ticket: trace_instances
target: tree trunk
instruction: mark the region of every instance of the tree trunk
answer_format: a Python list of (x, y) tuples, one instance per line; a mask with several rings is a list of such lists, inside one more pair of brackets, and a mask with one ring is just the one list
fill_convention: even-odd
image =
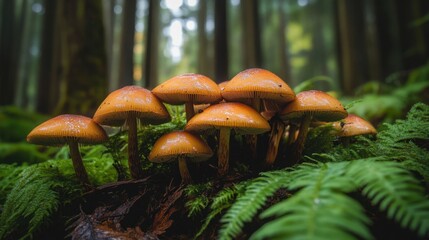
[(288, 44), (285, 35), (287, 31), (287, 25), (288, 21), (287, 17), (285, 13), (286, 9), (282, 8), (284, 4), (282, 0), (278, 0), (278, 10), (280, 18), (280, 22), (278, 34), (279, 33), (278, 39), (279, 37), (280, 54), (279, 52), (280, 60), (279, 58), (280, 64), (280, 76), (286, 83), (290, 85), (292, 82), (291, 67), (289, 59), (288, 48)]
[(257, 0), (247, 0), (241, 2), (242, 19), (244, 40), (243, 42), (244, 64), (244, 68), (261, 67), (262, 61), (261, 47), (260, 38), (259, 19), (258, 8), (258, 4)]
[(147, 88), (151, 89), (158, 85), (158, 53), (159, 45), (158, 41), (159, 37), (159, 14), (160, 10), (159, 1), (153, 0), (148, 0), (149, 4), (149, 9), (147, 29), (146, 36), (147, 36), (146, 47), (146, 56), (143, 62), (144, 64), (143, 68), (144, 70), (144, 82), (143, 86)]
[(104, 43), (104, 36), (102, 24), (101, 5), (101, 0), (93, 1), (78, 0), (76, 1), (57, 1), (56, 10), (56, 18), (54, 35), (54, 48), (52, 68), (53, 78), (52, 82), (56, 82), (58, 85), (56, 91), (51, 91), (58, 94), (58, 98), (53, 99), (57, 104), (54, 111), (54, 115), (64, 112), (79, 112), (86, 115), (92, 115), (104, 98), (106, 94), (106, 63)]
[(228, 60), (227, 27), (227, 11), (226, 0), (215, 0), (215, 10), (214, 14), (215, 20), (215, 64), (215, 81), (218, 83), (228, 80)]
[(208, 75), (209, 73), (207, 68), (208, 64), (207, 57), (207, 47), (208, 43), (206, 30), (207, 10), (207, 2), (205, 1), (200, 1), (199, 3), (198, 18), (198, 23), (197, 21), (198, 29), (198, 58), (197, 63), (198, 61), (198, 72), (204, 75)]
[(38, 92), (37, 101), (37, 111), (46, 114), (50, 114), (55, 105), (52, 96), (56, 96), (55, 90), (56, 92), (55, 84), (52, 80), (56, 79), (52, 77), (52, 65), (54, 61), (54, 57), (53, 55), (55, 50), (54, 37), (55, 22), (56, 22), (55, 16), (55, 12), (57, 1), (46, 1), (45, 6), (44, 22), (43, 27), (41, 39), (42, 39), (40, 61), (40, 67), (37, 91)]
[(123, 16), (122, 23), (122, 33), (120, 47), (121, 51), (120, 58), (119, 80), (120, 84), (116, 87), (119, 88), (129, 85), (132, 85), (134, 82), (133, 72), (134, 68), (133, 60), (134, 40), (136, 12), (136, 0), (128, 0), (124, 2), (122, 16)]
[(19, 7), (16, 1), (0, 1), (1, 10), (0, 15), (0, 63), (2, 67), (0, 73), (0, 105), (11, 105), (14, 103), (15, 91), (16, 88), (15, 83), (18, 70), (17, 68), (19, 59), (18, 54), (22, 39), (21, 37), (25, 15), (19, 18), (15, 18), (15, 8)]

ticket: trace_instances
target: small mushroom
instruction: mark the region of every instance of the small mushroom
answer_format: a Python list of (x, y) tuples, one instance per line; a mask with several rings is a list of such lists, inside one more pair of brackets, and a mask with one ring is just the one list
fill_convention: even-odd
[(339, 122), (337, 122), (333, 123), (333, 128), (337, 130), (337, 135), (341, 138), (343, 143), (347, 145), (349, 142), (351, 137), (357, 136), (360, 135), (376, 135), (377, 131), (371, 123), (358, 116), (353, 114), (349, 114), (346, 118)]
[(296, 120), (300, 122), (299, 134), (294, 144), (292, 159), (296, 162), (300, 161), (304, 144), (311, 121), (314, 120), (331, 122), (340, 120), (346, 117), (348, 114), (342, 105), (338, 100), (324, 92), (316, 90), (312, 90), (308, 91), (304, 91), (296, 95), (296, 99), (286, 106), (280, 113), (280, 117), (285, 120)]
[(187, 166), (187, 161), (191, 161), (198, 162), (204, 161), (210, 158), (214, 154), (210, 148), (204, 141), (201, 137), (188, 132), (182, 131), (176, 131), (164, 135), (157, 140), (154, 145), (151, 151), (148, 159), (152, 162), (160, 163), (178, 160), (180, 174), (182, 178), (182, 182), (186, 184), (191, 183), (192, 179), (189, 173)]
[(171, 78), (154, 88), (152, 91), (156, 96), (164, 102), (175, 105), (185, 104), (185, 108), (187, 121), (195, 115), (194, 104), (202, 104), (215, 103), (221, 101), (222, 97), (218, 85), (211, 79), (203, 75), (191, 73), (188, 73)]
[(76, 176), (83, 185), (87, 187), (90, 186), (87, 173), (84, 166), (79, 150), (78, 144), (94, 144), (101, 143), (107, 140), (108, 137), (102, 127), (100, 126), (90, 118), (77, 115), (66, 114), (64, 115), (60, 115), (44, 122), (36, 127), (28, 134), (27, 139), (29, 143), (44, 145), (57, 145), (68, 144), (72, 161)]
[(194, 116), (186, 125), (185, 130), (195, 132), (202, 132), (208, 130), (212, 130), (216, 129), (220, 130), (218, 153), (218, 173), (222, 176), (227, 173), (229, 166), (229, 142), (231, 129), (233, 129), (239, 134), (258, 134), (266, 132), (270, 130), (269, 123), (257, 112), (248, 106), (241, 103), (222, 103), (210, 106), (201, 113)]
[(170, 116), (167, 110), (163, 104), (148, 90), (138, 86), (127, 86), (120, 89), (116, 90), (109, 94), (99, 107), (93, 117), (94, 121), (102, 125), (115, 126), (120, 126), (125, 123), (128, 127), (128, 162), (132, 179), (138, 179), (143, 177), (143, 172), (140, 161), (138, 158), (137, 131), (137, 118), (144, 124), (159, 124), (167, 122), (170, 120)]

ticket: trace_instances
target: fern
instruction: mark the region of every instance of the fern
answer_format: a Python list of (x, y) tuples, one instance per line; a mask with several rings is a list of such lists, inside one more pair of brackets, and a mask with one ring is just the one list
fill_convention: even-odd
[(274, 218), (252, 235), (251, 239), (277, 238), (286, 239), (330, 239), (334, 236), (339, 239), (353, 239), (357, 236), (367, 239), (372, 238), (367, 226), (370, 221), (365, 215), (363, 209), (357, 201), (346, 195), (346, 193), (355, 190), (356, 186), (350, 177), (345, 174), (348, 162), (338, 162), (340, 163), (320, 164), (303, 164), (290, 173), (294, 180), (289, 185), (289, 190), (300, 190), (291, 197), (276, 204), (261, 213), (262, 218)]
[(362, 193), (371, 199), (372, 203), (379, 206), (382, 211), (386, 211), (388, 217), (394, 219), (401, 224), (402, 227), (416, 231), (420, 236), (424, 236), (429, 233), (429, 201), (424, 195), (424, 190), (416, 179), (397, 162), (387, 161), (380, 162), (373, 159), (366, 159), (352, 162), (349, 167), (349, 174), (359, 186), (363, 187)]
[(59, 173), (58, 169), (44, 165), (34, 165), (27, 168), (20, 174), (20, 178), (7, 197), (3, 211), (0, 216), (0, 239), (23, 238), (27, 238), (32, 237), (34, 233), (38, 231), (42, 228), (48, 226), (50, 217), (59, 209), (65, 198), (75, 195), (78, 191), (77, 182), (69, 180), (71, 178), (65, 178)]
[(245, 181), (224, 189), (219, 192), (218, 193), (213, 199), (213, 201), (210, 207), (211, 211), (210, 212), (207, 216), (203, 224), (200, 229), (194, 237), (194, 239), (198, 238), (204, 232), (215, 217), (216, 217), (226, 209), (229, 208), (234, 200), (243, 193), (243, 191), (247, 183), (246, 181)]
[(212, 187), (212, 182), (207, 182), (209, 183), (199, 184), (192, 184), (187, 186), (184, 190), (185, 193), (187, 197), (191, 199), (186, 202), (185, 205), (188, 211), (188, 217), (192, 217), (200, 213), (208, 206), (209, 202), (209, 200), (205, 192)]
[(221, 219), (223, 224), (219, 232), (219, 239), (232, 239), (238, 235), (245, 223), (250, 222), (259, 210), (265, 203), (267, 198), (274, 194), (279, 188), (287, 186), (292, 179), (289, 172), (281, 170), (280, 171), (276, 171), (261, 173), (262, 176), (255, 179), (249, 183), (243, 195), (238, 197), (236, 201)]
[(18, 181), (20, 173), (28, 166), (17, 166), (9, 164), (0, 164), (0, 206), (4, 204), (6, 197), (12, 189), (16, 182)]

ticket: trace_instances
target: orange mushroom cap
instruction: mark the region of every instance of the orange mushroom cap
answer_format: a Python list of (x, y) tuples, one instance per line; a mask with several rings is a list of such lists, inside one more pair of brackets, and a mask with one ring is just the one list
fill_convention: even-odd
[(280, 117), (283, 119), (295, 119), (300, 118), (304, 115), (309, 113), (313, 114), (313, 119), (321, 121), (337, 121), (346, 117), (348, 114), (346, 110), (338, 100), (324, 92), (316, 90), (311, 90), (309, 91), (304, 91), (300, 93), (296, 96), (295, 100), (288, 104), (280, 113)]
[(108, 137), (102, 127), (100, 126), (90, 118), (83, 116), (66, 114), (64, 115), (60, 115), (42, 123), (36, 127), (28, 134), (27, 139), (29, 143), (44, 145), (59, 145), (71, 142), (76, 142), (86, 144), (95, 144), (107, 141)]
[(209, 146), (207, 144), (202, 138), (191, 133), (183, 131), (176, 131), (174, 132), (168, 133), (160, 137), (155, 143), (148, 157), (150, 161), (159, 163), (171, 161), (175, 160), (179, 156), (183, 156), (190, 160), (195, 162), (204, 161), (211, 157), (213, 153)]
[(191, 101), (195, 104), (211, 103), (218, 102), (222, 99), (219, 87), (214, 81), (207, 77), (203, 75), (191, 73), (176, 76), (166, 81), (153, 89), (152, 92), (160, 99), (164, 102), (175, 105), (183, 104), (187, 102)]
[(170, 116), (164, 105), (148, 90), (138, 86), (127, 86), (111, 92), (101, 104), (94, 115), (93, 119), (99, 124), (113, 126), (119, 126), (123, 124), (131, 112), (144, 123), (157, 124), (168, 122), (170, 120)]
[(256, 68), (250, 68), (239, 73), (229, 81), (223, 89), (222, 94), (223, 98), (229, 101), (243, 101), (244, 99), (255, 98), (270, 100), (281, 103), (291, 102), (295, 98), (295, 94), (293, 91), (283, 80), (273, 73), (267, 70)]
[(185, 130), (198, 132), (211, 129), (232, 128), (239, 134), (258, 134), (266, 132), (270, 130), (270, 125), (260, 114), (250, 107), (241, 103), (230, 102), (226, 103), (223, 103), (210, 106), (201, 113), (194, 116), (186, 125)]
[(353, 114), (349, 114), (347, 117), (340, 122), (335, 122), (333, 125), (335, 129), (340, 129), (337, 134), (338, 136), (343, 137), (347, 137), (361, 135), (367, 135), (365, 134), (373, 135), (377, 134), (377, 131), (371, 123), (365, 120), (360, 117)]

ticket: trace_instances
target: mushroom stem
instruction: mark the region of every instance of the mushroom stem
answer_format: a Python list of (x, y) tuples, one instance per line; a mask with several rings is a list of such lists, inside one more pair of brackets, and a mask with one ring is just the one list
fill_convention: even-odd
[(265, 163), (267, 166), (271, 166), (275, 162), (277, 154), (278, 154), (278, 147), (281, 139), (283, 135), (285, 129), (285, 125), (284, 124), (280, 119), (276, 118), (273, 119), (273, 124), (272, 124), (270, 136), (268, 146)]
[(187, 101), (185, 104), (186, 117), (187, 121), (188, 122), (195, 114), (194, 107), (192, 99), (191, 101)]
[(295, 134), (298, 129), (297, 125), (291, 123), (289, 129), (287, 141), (287, 145), (292, 145), (290, 144), (294, 143), (295, 139)]
[[(250, 149), (251, 159), (252, 161), (256, 160), (257, 156), (257, 135), (253, 134), (252, 135), (248, 135), (245, 137), (247, 145), (248, 145)], [(256, 97), (253, 97), (251, 101), (252, 106), (259, 114), (261, 107), (261, 99)]]
[(230, 135), (231, 129), (227, 128), (221, 128), (220, 131), (219, 143), (218, 154), (218, 173), (220, 176), (224, 176), (228, 171), (229, 165), (229, 147)]
[(89, 179), (80, 154), (78, 144), (77, 142), (70, 142), (69, 145), (70, 153), (72, 161), (76, 176), (83, 185), (88, 188), (90, 185)]
[(192, 178), (191, 177), (188, 169), (187, 166), (186, 158), (183, 156), (179, 156), (178, 159), (179, 167), (179, 171), (182, 179), (182, 183), (185, 184), (190, 184), (192, 182)]
[(294, 144), (292, 159), (295, 163), (298, 163), (301, 159), (305, 141), (306, 139), (309, 128), (312, 118), (312, 114), (305, 114), (300, 125), (299, 133), (297, 138)]
[(137, 131), (137, 122), (136, 117), (132, 114), (130, 114), (127, 119), (128, 129), (128, 164), (130, 169), (131, 177), (134, 179), (139, 179), (143, 177), (143, 173), (142, 169), (141, 164), (138, 157)]

